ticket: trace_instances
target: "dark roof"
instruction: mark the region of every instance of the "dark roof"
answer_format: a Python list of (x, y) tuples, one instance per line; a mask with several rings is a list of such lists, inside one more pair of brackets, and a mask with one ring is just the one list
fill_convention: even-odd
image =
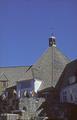
[(70, 60), (60, 52), (61, 51), (54, 46), (52, 46), (48, 48), (44, 53), (37, 61), (33, 66), (32, 69), (34, 74), (34, 78), (37, 79), (41, 80), (42, 82), (42, 84), (40, 88), (38, 89), (40, 90), (50, 87), (55, 87), (55, 86), (57, 83), (66, 65), (66, 64), (70, 62)]
[(60, 89), (64, 87), (68, 86), (69, 82), (68, 82), (70, 77), (75, 76), (77, 76), (77, 59), (75, 60), (74, 60), (69, 63), (68, 63), (63, 72), (61, 76), (59, 81), (58, 82), (57, 86), (55, 87), (58, 89)]

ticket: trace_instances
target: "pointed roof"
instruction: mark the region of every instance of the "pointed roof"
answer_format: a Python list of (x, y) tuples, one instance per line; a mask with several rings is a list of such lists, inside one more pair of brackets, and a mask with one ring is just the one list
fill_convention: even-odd
[(5, 74), (6, 73), (2, 73), (0, 77), (0, 82), (8, 81), (8, 79)]
[(37, 61), (33, 66), (32, 68), (33, 70), (35, 80), (36, 79), (38, 79), (42, 81), (42, 83), (39, 89), (40, 90), (45, 89), (49, 87), (55, 87), (60, 77), (60, 76), (62, 73), (67, 63), (71, 62), (70, 61), (66, 56), (65, 57), (57, 47), (56, 49), (56, 44), (55, 46), (53, 42), (53, 45), (51, 40), (51, 45), (49, 44), (50, 46), (49, 47), (44, 53)]
[(23, 66), (7, 67), (1, 67), (0, 70), (0, 80), (4, 80), (8, 79), (8, 87), (10, 87), (16, 85), (17, 81), (28, 80), (34, 79), (41, 80), (42, 82), (41, 86), (40, 86), (39, 90), (41, 90), (45, 89), (49, 87), (55, 87), (55, 86), (57, 83), (67, 63), (71, 62), (70, 61), (66, 56), (64, 56), (56, 46), (56, 38), (53, 36), (49, 38), (49, 46), (48, 48), (37, 61), (34, 65), (30, 66)]

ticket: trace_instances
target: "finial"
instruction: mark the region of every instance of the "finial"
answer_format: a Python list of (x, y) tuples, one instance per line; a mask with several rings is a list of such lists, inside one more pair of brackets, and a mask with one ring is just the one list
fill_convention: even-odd
[(49, 39), (49, 47), (53, 46), (56, 47), (56, 36), (55, 38), (54, 33), (51, 33), (51, 35)]

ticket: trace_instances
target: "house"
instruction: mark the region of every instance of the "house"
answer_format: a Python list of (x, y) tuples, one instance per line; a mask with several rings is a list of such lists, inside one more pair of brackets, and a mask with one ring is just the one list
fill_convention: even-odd
[(64, 102), (77, 104), (77, 60), (73, 60), (75, 61), (71, 61), (70, 64), (69, 62), (63, 72), (57, 85), (57, 86), (60, 90), (59, 89), (60, 93), (60, 101), (63, 103)]
[(64, 114), (65, 117), (64, 118), (66, 117), (68, 120), (73, 120), (77, 119), (77, 60), (74, 60), (72, 61), (66, 65), (66, 66), (58, 82), (56, 86), (57, 91), (60, 101), (59, 100), (60, 104), (60, 105)]

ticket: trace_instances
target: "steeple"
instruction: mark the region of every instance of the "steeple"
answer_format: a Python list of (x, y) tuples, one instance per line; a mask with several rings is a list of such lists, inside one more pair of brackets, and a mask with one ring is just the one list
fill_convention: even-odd
[(53, 35), (52, 34), (49, 38), (49, 47), (53, 46), (56, 47), (56, 37)]

